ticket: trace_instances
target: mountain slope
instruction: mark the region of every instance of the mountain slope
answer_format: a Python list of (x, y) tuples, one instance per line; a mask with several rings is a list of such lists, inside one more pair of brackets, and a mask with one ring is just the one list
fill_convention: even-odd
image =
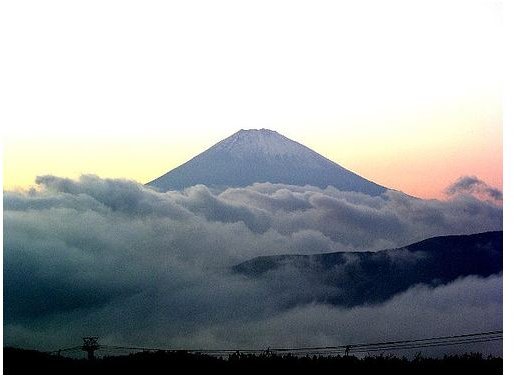
[(309, 185), (325, 188), (330, 185), (342, 190), (362, 192), (371, 195), (379, 195), (385, 192), (386, 188), (369, 181), (331, 161), (310, 149), (274, 131), (263, 129), (259, 130), (241, 130), (185, 163), (147, 184), (163, 191), (181, 189), (198, 184), (202, 184), (212, 187), (243, 187), (258, 182), (266, 182), (296, 185)]
[[(426, 284), (432, 286), (448, 283), (458, 278), (473, 275), (483, 277), (501, 273), (503, 265), (502, 231), (468, 235), (444, 236), (428, 239), (402, 248), (373, 252), (342, 252), (312, 255), (287, 255), (258, 257), (233, 267), (233, 272), (245, 275), (252, 279), (264, 278), (268, 281), (275, 281), (290, 290), (283, 295), (295, 297), (288, 303), (292, 305), (320, 301), (349, 307), (358, 305), (382, 302), (399, 293), (417, 284)], [(305, 290), (307, 285), (312, 289), (308, 292), (299, 294), (298, 290)]]

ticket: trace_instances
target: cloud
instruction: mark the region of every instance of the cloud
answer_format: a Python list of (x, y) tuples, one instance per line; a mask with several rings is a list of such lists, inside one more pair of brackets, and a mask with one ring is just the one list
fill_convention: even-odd
[[(348, 315), (364, 326), (350, 311), (321, 305), (309, 305), (309, 298), (327, 287), (292, 270), (272, 283), (248, 280), (228, 272), (231, 266), (259, 255), (311, 253), (350, 250), (372, 250), (403, 245), (432, 236), (459, 233), (472, 233), (502, 229), (502, 207), (467, 195), (455, 195), (449, 201), (419, 200), (390, 190), (382, 198), (340, 191), (333, 188), (298, 187), (275, 184), (258, 184), (245, 188), (230, 189), (217, 193), (204, 186), (195, 186), (180, 192), (160, 193), (133, 181), (101, 178), (89, 175), (76, 180), (47, 176), (38, 178), (40, 189), (34, 192), (4, 192), (4, 343), (31, 347), (50, 348), (76, 344), (83, 335), (100, 334), (104, 343), (133, 344), (161, 346), (186, 345), (215, 345), (271, 342), (277, 326), (295, 327), (282, 338), (284, 343), (304, 343), (316, 341), (326, 344), (341, 340), (335, 326), (325, 336), (313, 333), (318, 326), (324, 332), (332, 325), (342, 324), (336, 317)], [(475, 299), (477, 312), (471, 311), (470, 327), (482, 318), (482, 326), (497, 324), (497, 313), (482, 296), (482, 284), (491, 285), (490, 280), (471, 279), (461, 283), (470, 283), (472, 293), (461, 287), (458, 291), (466, 302)], [(441, 312), (431, 312), (433, 322), (458, 319), (441, 305)], [(419, 287), (410, 292), (420, 298), (437, 290)], [(385, 328), (395, 315), (391, 307), (381, 324)], [(398, 328), (397, 336), (409, 335), (412, 328)], [(293, 297), (286, 285), (301, 285)], [(399, 305), (395, 316), (402, 322), (402, 309)], [(362, 308), (371, 318), (374, 307)], [(376, 318), (386, 313), (376, 310)]]
[[(228, 325), (214, 326), (205, 329), (211, 339), (222, 339), (225, 345), (230, 344), (230, 338), (237, 338), (247, 346), (255, 346), (256, 341), (260, 347), (287, 347), (316, 346), (322, 343), (328, 346), (334, 346), (351, 343), (366, 343), (406, 339), (415, 339), (494, 330), (502, 327), (502, 275), (485, 278), (469, 277), (460, 279), (448, 285), (432, 288), (422, 285), (416, 286), (384, 303), (377, 305), (356, 307), (349, 309), (320, 304), (311, 304), (297, 307), (263, 319), (259, 319), (236, 326)], [(483, 351), (483, 344), (455, 349), (462, 351)], [(423, 350), (424, 354), (443, 354), (448, 348)], [(488, 346), (492, 353), (501, 354), (501, 342)], [(196, 344), (206, 333), (199, 332), (196, 337), (188, 341), (192, 345)]]
[(494, 201), (503, 201), (503, 195), (502, 191), (489, 185), (475, 176), (462, 176), (454, 183), (447, 187), (445, 191), (447, 195), (452, 196), (458, 194), (471, 194), (480, 197), (488, 198)]

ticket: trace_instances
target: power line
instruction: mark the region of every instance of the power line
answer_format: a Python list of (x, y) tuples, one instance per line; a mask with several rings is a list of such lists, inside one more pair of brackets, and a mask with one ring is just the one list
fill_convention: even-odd
[[(432, 337), (417, 339), (365, 343), (349, 344), (334, 346), (300, 347), (282, 348), (252, 349), (196, 349), (162, 348), (138, 347), (99, 345), (98, 350), (109, 352), (130, 351), (146, 351), (185, 352), (211, 354), (220, 354), (225, 355), (233, 353), (270, 353), (274, 352), (296, 354), (318, 354), (357, 353), (384, 351), (407, 350), (412, 349), (482, 343), (501, 340), (503, 339), (503, 330), (492, 331), (446, 336)], [(82, 350), (82, 346), (77, 346), (50, 352), (53, 353), (60, 353), (70, 351)]]
[[(446, 344), (458, 344), (471, 343), (477, 340), (484, 342), (501, 339), (502, 331), (487, 332), (438, 337), (433, 337), (420, 339), (382, 342), (353, 344), (348, 345), (313, 347), (281, 348), (269, 348), (268, 351), (279, 352), (296, 352), (303, 351), (310, 352), (316, 350), (343, 350), (349, 346), (353, 352), (363, 352), (358, 350), (362, 350), (367, 351), (368, 348), (390, 349), (406, 347), (406, 345), (420, 347), (429, 347), (435, 345), (440, 346)], [(152, 351), (184, 351), (202, 353), (231, 353), (237, 351), (247, 353), (256, 353), (266, 351), (263, 349), (175, 349), (136, 347), (111, 346), (104, 346), (109, 348), (127, 350)], [(458, 339), (458, 343), (454, 341)]]
[(76, 350), (78, 350), (82, 347), (80, 346), (76, 346), (74, 347), (66, 348), (53, 351), (49, 352), (50, 354), (57, 353), (68, 352)]
[[(403, 350), (432, 347), (447, 346), (465, 344), (472, 344), (488, 342), (492, 341), (501, 340), (503, 337), (493, 337), (489, 338), (471, 340), (447, 341), (407, 345), (409, 344), (397, 345), (393, 346), (375, 347), (364, 347), (356, 349), (351, 349), (351, 353), (355, 353), (374, 352), (378, 351), (399, 350)], [(345, 351), (342, 349), (328, 349), (326, 350), (294, 352), (291, 353), (300, 354), (339, 354)]]
[(367, 349), (363, 348), (363, 349), (352, 350), (352, 352), (358, 353), (371, 351), (372, 352), (376, 351), (395, 350), (402, 350), (422, 348), (433, 347), (448, 346), (464, 344), (472, 344), (488, 342), (502, 340), (502, 337), (495, 337), (493, 338), (479, 339), (472, 341), (463, 341), (431, 343), (414, 345), (407, 345), (394, 347), (376, 348)]
[(502, 334), (501, 330), (485, 332), (458, 335), (438, 337), (433, 337), (420, 339), (410, 340), (403, 340), (383, 342), (369, 343), (352, 344), (332, 346), (311, 347), (289, 348), (273, 348), (269, 350), (280, 352), (287, 351), (306, 350), (336, 349), (344, 348), (347, 346), (351, 346), (352, 348), (368, 346), (377, 345), (384, 345), (405, 343), (418, 342), (428, 341), (433, 340), (438, 340), (458, 338), (467, 337), (482, 336), (487, 335)]

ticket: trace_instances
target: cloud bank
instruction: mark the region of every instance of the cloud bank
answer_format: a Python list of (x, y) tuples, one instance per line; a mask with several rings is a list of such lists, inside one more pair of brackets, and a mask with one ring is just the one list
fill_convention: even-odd
[[(433, 335), (444, 335), (451, 329), (457, 332), (496, 329), (501, 323), (501, 276), (482, 279), (472, 277), (434, 289), (417, 285), (381, 305), (346, 310), (326, 305), (310, 304), (292, 307), (284, 298), (279, 284), (248, 280), (228, 272), (232, 265), (260, 255), (311, 253), (351, 250), (374, 250), (405, 245), (432, 236), (450, 234), (463, 234), (502, 229), (502, 207), (467, 195), (455, 195), (448, 201), (420, 200), (389, 190), (382, 198), (328, 188), (302, 187), (273, 184), (262, 184), (216, 192), (204, 186), (195, 186), (180, 192), (160, 193), (132, 181), (83, 176), (78, 181), (45, 175), (37, 179), (40, 189), (24, 193), (4, 192), (4, 343), (30, 347), (51, 348), (77, 344), (83, 335), (99, 334), (103, 343), (161, 346), (238, 346), (331, 344), (354, 338), (360, 340), (421, 335), (420, 319), (426, 322)], [(285, 277), (303, 285), (296, 300), (301, 301), (314, 290), (327, 288), (293, 275)]]

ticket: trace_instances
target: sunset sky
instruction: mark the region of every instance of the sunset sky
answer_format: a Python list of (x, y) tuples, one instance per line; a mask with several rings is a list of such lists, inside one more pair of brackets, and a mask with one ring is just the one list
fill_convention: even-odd
[(242, 128), (269, 128), (303, 144), (356, 173), (385, 186), (422, 198), (444, 198), (443, 189), (462, 175), (475, 175), (494, 187), (502, 189), (501, 24), (501, 2), (489, 1), (333, 1), (315, 2), (294, 1), (218, 2), (196, 1), (178, 2), (92, 1), (21, 1), (4, 3), (0, 23), (1, 48), (7, 58), (1, 65), (3, 116), (7, 121), (2, 125), (4, 189), (26, 188), (34, 183), (36, 175), (49, 174), (72, 178), (84, 173), (133, 179), (144, 183), (177, 166)]
[[(495, 341), (423, 348), (424, 357), (468, 353), (503, 356), (503, 317), (511, 317), (502, 290), (513, 281), (504, 273), (503, 228), (510, 212), (503, 201), (503, 140), (513, 139), (509, 125), (503, 127), (503, 75), (511, 68), (504, 57), (504, 25), (510, 26), (501, 1), (485, 0), (151, 0), (10, 0), (0, 2), (0, 120), (3, 198), (3, 345), (37, 350), (79, 349), (84, 336), (99, 336), (99, 358), (114, 348), (215, 349), (326, 348), (331, 354), (356, 343), (377, 343), (443, 337), (461, 338), (472, 333), (496, 333)], [(359, 179), (273, 132), (241, 132), (201, 159), (155, 182), (158, 178), (241, 129), (270, 129), (306, 146), (377, 185)], [(418, 349), (392, 346), (385, 349), (414, 357)], [(507, 154), (505, 188), (510, 186)]]

